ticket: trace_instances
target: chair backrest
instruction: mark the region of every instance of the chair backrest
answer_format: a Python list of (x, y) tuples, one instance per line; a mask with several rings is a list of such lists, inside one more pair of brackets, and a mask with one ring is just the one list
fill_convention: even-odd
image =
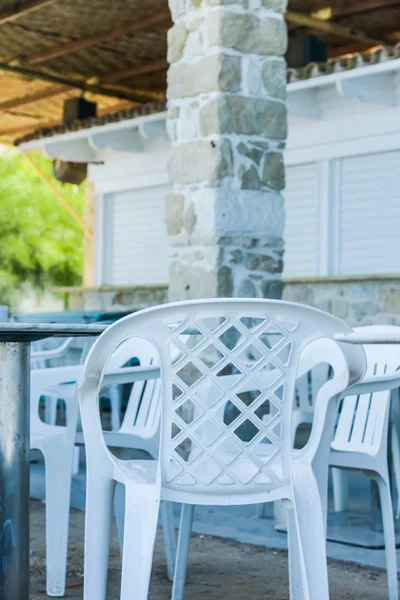
[[(304, 348), (316, 339), (352, 330), (345, 323), (328, 314), (306, 306), (271, 300), (248, 300), (230, 299), (182, 302), (144, 310), (120, 320), (103, 333), (93, 346), (85, 364), (85, 375), (80, 384), (81, 415), (88, 452), (98, 461), (101, 450), (110, 457), (103, 439), (96, 398), (108, 357), (116, 346), (130, 336), (143, 337), (153, 344), (159, 354), (162, 376), (162, 430), (159, 466), (162, 484), (169, 497), (177, 499), (244, 495), (248, 503), (251, 494), (256, 498), (272, 490), (289, 484), (291, 473), (291, 415), (297, 366)], [(363, 348), (342, 344), (340, 368), (347, 362), (351, 380), (358, 381), (365, 371), (365, 357)], [(339, 344), (332, 342), (335, 352), (324, 357), (336, 369)], [(270, 452), (256, 454), (267, 440)], [(340, 391), (350, 382), (347, 376)], [(272, 416), (268, 419), (262, 418), (268, 413)]]
[[(53, 386), (66, 383), (77, 382), (83, 373), (83, 365), (76, 366), (52, 367), (41, 369), (32, 369), (30, 373), (30, 419), (31, 433), (36, 434), (42, 434), (49, 433), (60, 427), (48, 424), (41, 419), (39, 414), (40, 402), (41, 397), (46, 395), (46, 391)], [(75, 432), (78, 410), (74, 411), (70, 411), (71, 417), (67, 422), (67, 427), (71, 427)]]
[[(60, 342), (58, 338), (47, 338), (31, 343), (31, 368), (36, 369), (43, 369), (50, 366), (51, 361), (62, 359), (66, 356), (73, 342), (73, 338), (70, 337)], [(59, 366), (66, 366), (64, 365), (56, 365)], [(82, 362), (79, 364), (83, 364), (83, 360)]]
[[(365, 452), (363, 453), (375, 454), (379, 451), (386, 452), (387, 442), (387, 436), (391, 391), (384, 391), (356, 396), (345, 397), (342, 401), (334, 440), (331, 446), (336, 450)], [(400, 369), (400, 346), (396, 344), (366, 344), (365, 349), (367, 360), (367, 376), (391, 374)], [(354, 328), (356, 332), (380, 334), (400, 332), (400, 327), (378, 325)]]
[[(132, 387), (123, 419), (119, 432), (124, 433), (133, 433), (147, 437), (153, 435), (158, 428), (160, 419), (160, 379), (148, 381), (138, 381), (134, 383)], [(153, 345), (144, 339), (136, 338), (130, 338), (122, 343), (112, 354), (106, 368), (108, 372), (126, 366), (133, 358), (137, 359), (141, 366), (158, 365), (158, 355)]]

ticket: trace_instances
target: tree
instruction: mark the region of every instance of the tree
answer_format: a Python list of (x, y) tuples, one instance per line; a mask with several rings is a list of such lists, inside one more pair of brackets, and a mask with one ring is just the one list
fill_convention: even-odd
[[(22, 154), (14, 150), (7, 150), (0, 155), (0, 303), (8, 304), (12, 302), (13, 293), (29, 284), (33, 287), (42, 289), (62, 285), (80, 285), (82, 277), (83, 253), (83, 232), (79, 226), (46, 186)], [(78, 214), (82, 214), (84, 201), (83, 184), (78, 187), (56, 181), (52, 174), (52, 162), (41, 155), (34, 155), (34, 160), (49, 176), (59, 188)]]

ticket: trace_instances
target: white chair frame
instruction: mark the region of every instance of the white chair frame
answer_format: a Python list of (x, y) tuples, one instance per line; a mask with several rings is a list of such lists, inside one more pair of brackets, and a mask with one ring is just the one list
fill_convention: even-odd
[[(121, 600), (143, 600), (147, 598), (160, 498), (183, 503), (180, 537), (172, 597), (181, 600), (183, 593), (190, 528), (194, 504), (244, 504), (283, 500), (289, 515), (290, 585), (292, 599), (325, 600), (329, 599), (325, 541), (325, 513), (329, 454), (340, 394), (351, 384), (362, 378), (366, 367), (364, 350), (358, 347), (337, 343), (330, 339), (324, 341), (324, 359), (333, 367), (334, 377), (319, 390), (311, 436), (305, 448), (294, 455), (292, 448), (291, 417), (295, 380), (300, 358), (304, 350), (337, 333), (352, 331), (347, 325), (335, 317), (309, 307), (275, 300), (207, 300), (173, 304), (142, 311), (120, 320), (103, 333), (91, 349), (85, 365), (85, 374), (79, 386), (81, 413), (87, 453), (87, 486), (85, 542), (85, 600), (105, 600), (111, 511), (114, 486), (118, 481), (124, 485), (126, 497)], [(121, 461), (109, 452), (102, 431), (98, 408), (98, 395), (109, 356), (117, 346), (129, 337), (142, 337), (152, 343), (159, 354), (162, 374), (162, 434), (158, 461)], [(230, 402), (238, 406), (238, 393), (251, 391), (266, 376), (265, 384), (256, 401), (245, 409), (241, 404), (240, 416), (229, 427), (223, 422), (221, 408)], [(250, 441), (239, 440), (237, 429), (249, 421), (258, 432)], [(256, 412), (267, 401), (275, 407), (269, 423), (257, 417)], [(240, 333), (238, 346), (229, 347), (222, 340), (232, 327)], [(201, 341), (194, 347), (182, 342), (190, 328), (201, 333)], [(184, 380), (181, 370), (189, 366), (201, 374), (194, 384)], [(240, 382), (229, 376), (220, 376), (222, 369), (232, 365), (244, 376)], [(195, 408), (191, 418), (182, 419), (179, 410), (189, 401)], [(249, 362), (250, 346), (260, 356), (255, 369)], [(189, 439), (190, 452), (184, 459), (177, 449)], [(202, 362), (200, 355), (203, 351), (214, 356), (212, 366)], [(278, 342), (270, 341), (272, 330), (279, 331)], [(206, 438), (196, 430), (205, 424)], [(205, 323), (211, 319), (215, 325), (208, 328)], [(211, 443), (212, 427), (217, 438)], [(181, 355), (176, 360), (176, 348)], [(270, 443), (260, 444), (267, 438)]]

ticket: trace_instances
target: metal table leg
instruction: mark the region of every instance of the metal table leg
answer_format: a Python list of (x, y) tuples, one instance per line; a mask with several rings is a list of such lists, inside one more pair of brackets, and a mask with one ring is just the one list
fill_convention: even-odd
[(0, 600), (29, 600), (29, 433), (29, 342), (0, 342)]

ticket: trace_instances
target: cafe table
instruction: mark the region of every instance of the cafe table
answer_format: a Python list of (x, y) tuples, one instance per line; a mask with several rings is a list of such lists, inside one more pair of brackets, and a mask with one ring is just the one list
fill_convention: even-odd
[(30, 464), (29, 460), (30, 444), (30, 342), (50, 337), (69, 337), (98, 336), (107, 328), (107, 324), (74, 324), (0, 323), (0, 600), (29, 600), (29, 480)]

